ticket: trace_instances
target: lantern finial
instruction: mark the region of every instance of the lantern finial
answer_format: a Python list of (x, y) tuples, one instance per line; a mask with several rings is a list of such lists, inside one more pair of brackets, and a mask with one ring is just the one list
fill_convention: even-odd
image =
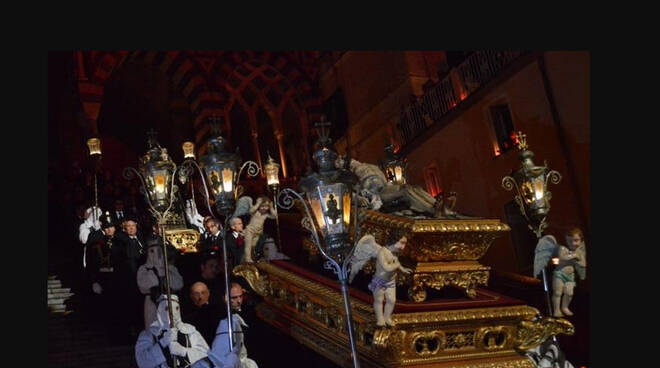
[(157, 141), (157, 133), (152, 127), (147, 133), (147, 143), (148, 149), (150, 149), (158, 146), (159, 145)]
[(522, 131), (518, 131), (517, 137), (518, 141), (518, 148), (521, 150), (527, 150), (528, 148), (527, 142), (526, 140), (526, 136)]
[(216, 115), (212, 115), (209, 119), (211, 128), (211, 133), (215, 136), (219, 136), (221, 133), (221, 119), (220, 117)]

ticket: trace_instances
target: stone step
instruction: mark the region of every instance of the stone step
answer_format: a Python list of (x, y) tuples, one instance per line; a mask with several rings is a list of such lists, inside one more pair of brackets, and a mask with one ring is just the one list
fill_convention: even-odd
[(47, 303), (49, 306), (52, 305), (64, 305), (65, 301), (69, 298), (67, 297), (62, 298), (54, 297), (52, 298), (48, 298)]
[(76, 351), (60, 352), (48, 353), (48, 362), (50, 368), (61, 367), (93, 367), (97, 368), (106, 367), (116, 367), (129, 368), (136, 367), (134, 352), (134, 346), (121, 346), (117, 347), (109, 347), (85, 349)]
[(54, 293), (48, 293), (47, 296), (48, 299), (59, 298), (67, 298), (74, 295), (74, 293), (72, 293), (69, 291), (60, 291), (62, 292)]
[(58, 287), (62, 285), (60, 280), (48, 280), (48, 284), (47, 284), (49, 288)]
[(67, 300), (72, 296), (75, 294), (67, 293), (69, 294), (61, 294), (53, 295), (49, 295), (47, 299), (48, 301), (55, 300)]
[(48, 294), (54, 294), (66, 292), (71, 292), (71, 288), (63, 288), (59, 287), (61, 288), (50, 288), (46, 291), (48, 291)]
[(65, 305), (61, 307), (49, 307), (49, 313), (52, 314), (64, 314), (69, 313), (66, 309)]

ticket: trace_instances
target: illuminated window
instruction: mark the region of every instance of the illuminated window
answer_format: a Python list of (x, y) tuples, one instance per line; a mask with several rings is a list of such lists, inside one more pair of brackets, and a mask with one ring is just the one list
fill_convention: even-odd
[(512, 118), (508, 104), (498, 104), (490, 107), (490, 112), (497, 142), (498, 148), (497, 152), (500, 154), (509, 150), (515, 146), (515, 133)]
[(424, 175), (426, 187), (428, 192), (434, 197), (441, 192), (441, 183), (439, 171), (437, 165), (434, 163), (424, 169)]

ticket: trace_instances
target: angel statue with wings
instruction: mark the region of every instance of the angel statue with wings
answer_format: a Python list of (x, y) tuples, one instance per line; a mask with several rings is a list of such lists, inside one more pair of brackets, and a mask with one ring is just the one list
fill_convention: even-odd
[[(395, 324), (391, 317), (396, 301), (396, 273), (399, 271), (409, 274), (412, 270), (402, 266), (395, 254), (405, 248), (407, 240), (402, 231), (394, 230), (389, 235), (386, 246), (382, 246), (376, 243), (374, 236), (369, 234), (364, 236), (359, 240), (354, 252), (350, 267), (349, 282), (351, 282), (357, 274), (370, 259), (376, 258), (376, 270), (372, 279), (368, 286), (369, 290), (372, 291), (374, 300), (373, 305), (376, 318), (376, 325), (380, 327), (389, 326), (394, 326)], [(385, 301), (385, 305), (383, 308), (383, 301)]]
[(568, 308), (574, 294), (574, 289), (576, 284), (575, 273), (577, 273), (580, 279), (584, 280), (586, 276), (586, 248), (582, 231), (578, 228), (573, 228), (565, 233), (566, 246), (558, 244), (554, 236), (548, 235), (541, 237), (538, 242), (535, 250), (534, 271), (534, 276), (539, 275), (551, 257), (558, 257), (559, 262), (553, 273), (553, 289), (552, 302), (553, 314), (555, 317), (572, 316), (573, 314)]
[(251, 197), (247, 196), (243, 196), (237, 200), (236, 209), (231, 218), (236, 218), (249, 213), (250, 219), (247, 225), (244, 229), (242, 233), (244, 237), (244, 251), (241, 263), (253, 263), (252, 252), (255, 248), (264, 228), (265, 219), (276, 219), (277, 213), (271, 200), (265, 196), (259, 196), (253, 206)]

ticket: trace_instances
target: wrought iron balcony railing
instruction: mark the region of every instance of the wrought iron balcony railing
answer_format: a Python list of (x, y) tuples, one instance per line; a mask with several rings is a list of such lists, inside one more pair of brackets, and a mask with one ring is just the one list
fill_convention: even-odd
[(417, 101), (403, 108), (400, 116), (399, 127), (401, 131), (404, 145), (410, 142), (424, 132), (428, 127), (437, 122), (471, 94), (490, 81), (507, 66), (524, 53), (523, 51), (476, 51), (458, 66), (450, 71), (447, 76), (434, 86)]

